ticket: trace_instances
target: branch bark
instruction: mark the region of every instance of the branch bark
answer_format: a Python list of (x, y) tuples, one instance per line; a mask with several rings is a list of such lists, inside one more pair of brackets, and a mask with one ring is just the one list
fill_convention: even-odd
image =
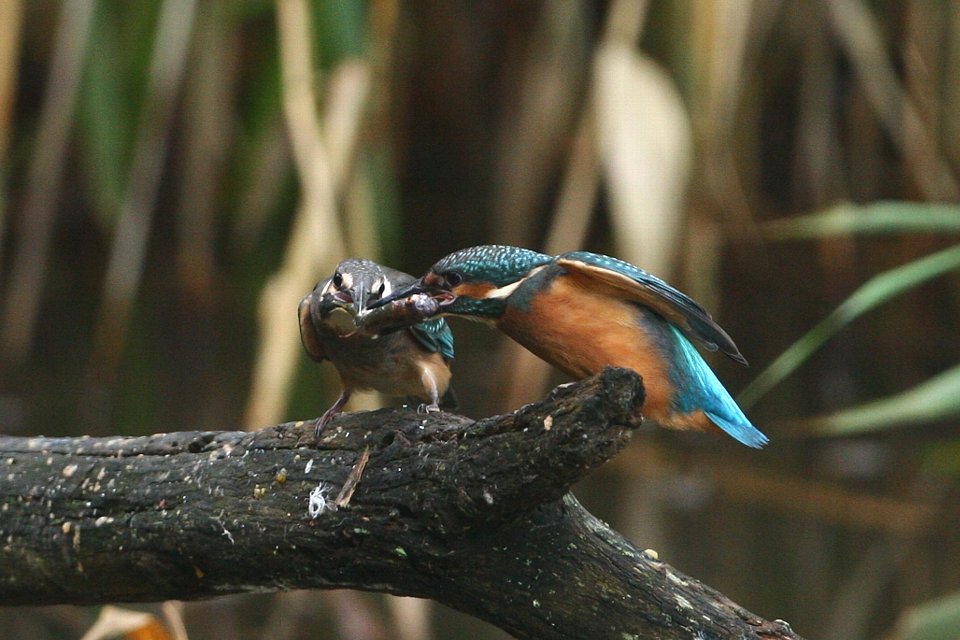
[[(521, 638), (798, 638), (786, 624), (759, 619), (717, 592), (648, 555), (589, 514), (567, 490), (587, 471), (613, 456), (628, 442), (644, 394), (635, 372), (609, 368), (593, 378), (554, 391), (549, 398), (511, 414), (475, 421), (449, 414), (420, 415), (405, 409), (345, 415), (332, 423), (319, 443), (312, 443), (312, 424), (287, 423), (256, 432), (185, 432), (139, 437), (86, 438), (0, 438), (0, 604), (12, 605), (191, 599), (241, 592), (303, 588), (351, 588), (430, 598), (488, 621)], [(353, 473), (356, 483), (350, 496), (340, 491)]]

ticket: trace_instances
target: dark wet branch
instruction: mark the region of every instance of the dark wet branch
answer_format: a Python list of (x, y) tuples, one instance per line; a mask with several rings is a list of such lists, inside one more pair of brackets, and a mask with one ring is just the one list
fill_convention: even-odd
[(715, 591), (655, 560), (587, 513), (567, 491), (585, 472), (615, 455), (628, 441), (644, 391), (633, 372), (610, 369), (510, 415), (472, 421), (459, 416), (386, 410), (345, 416), (332, 423), (316, 449), (310, 440), (312, 425), (284, 424), (257, 432), (184, 432), (133, 438), (0, 438), (0, 544), (0, 604), (94, 603), (198, 598), (246, 591), (346, 587), (431, 598), (493, 623), (521, 638), (692, 638), (796, 638), (789, 628), (754, 616)]

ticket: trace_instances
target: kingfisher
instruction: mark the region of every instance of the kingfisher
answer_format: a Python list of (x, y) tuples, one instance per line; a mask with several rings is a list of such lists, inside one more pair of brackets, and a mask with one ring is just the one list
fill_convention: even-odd
[(414, 396), (424, 401), (419, 410), (427, 412), (439, 411), (440, 405), (456, 406), (450, 383), (451, 376), (450, 363), (454, 357), (454, 345), (452, 333), (443, 318), (434, 318), (399, 330), (373, 337), (360, 334), (356, 329), (355, 319), (373, 303), (396, 290), (417, 282), (413, 276), (378, 264), (370, 260), (352, 258), (340, 262), (331, 276), (320, 282), (299, 303), (299, 321), (301, 340), (309, 356), (316, 361), (330, 360), (338, 372), (342, 390), (336, 401), (316, 422), (315, 434), (318, 438), (324, 426), (341, 411), (354, 390), (376, 390), (391, 396)]
[(513, 246), (487, 245), (458, 250), (436, 262), (422, 278), (381, 298), (372, 308), (409, 296), (427, 294), (437, 301), (435, 317), (458, 317), (487, 322), (572, 378), (580, 379), (600, 372), (606, 365), (633, 369), (642, 376), (646, 393), (644, 416), (667, 428), (713, 431), (718, 428), (745, 445), (759, 449), (769, 439), (751, 423), (695, 347), (693, 341), (709, 351), (720, 351), (743, 366), (748, 364), (730, 337), (701, 305), (652, 274), (617, 258), (585, 251), (575, 251), (553, 256)]

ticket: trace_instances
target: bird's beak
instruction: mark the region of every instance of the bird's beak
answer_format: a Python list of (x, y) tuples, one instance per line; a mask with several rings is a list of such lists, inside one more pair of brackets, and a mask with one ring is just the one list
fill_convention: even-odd
[(397, 290), (369, 305), (369, 309), (375, 309), (390, 303), (396, 300), (404, 299), (417, 294), (431, 294), (435, 291), (424, 284), (421, 278), (404, 289)]
[(364, 284), (359, 283), (350, 291), (353, 299), (353, 304), (350, 309), (355, 316), (359, 316), (366, 312), (367, 306), (368, 292)]

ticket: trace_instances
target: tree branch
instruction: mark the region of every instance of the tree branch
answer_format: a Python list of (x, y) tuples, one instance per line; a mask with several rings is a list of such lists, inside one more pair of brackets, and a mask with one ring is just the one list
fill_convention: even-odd
[[(257, 432), (185, 432), (139, 437), (85, 438), (0, 438), (0, 604), (100, 603), (118, 601), (186, 600), (238, 592), (304, 588), (351, 588), (430, 598), (488, 621), (521, 638), (798, 638), (786, 624), (761, 620), (713, 590), (647, 555), (585, 511), (567, 489), (587, 471), (615, 455), (628, 441), (644, 396), (640, 380), (633, 372), (609, 368), (597, 376), (555, 391), (549, 398), (511, 414), (476, 421), (449, 414), (418, 415), (410, 410), (384, 410), (338, 417), (314, 447), (311, 424), (284, 424)], [(352, 496), (341, 490), (352, 474)]]

